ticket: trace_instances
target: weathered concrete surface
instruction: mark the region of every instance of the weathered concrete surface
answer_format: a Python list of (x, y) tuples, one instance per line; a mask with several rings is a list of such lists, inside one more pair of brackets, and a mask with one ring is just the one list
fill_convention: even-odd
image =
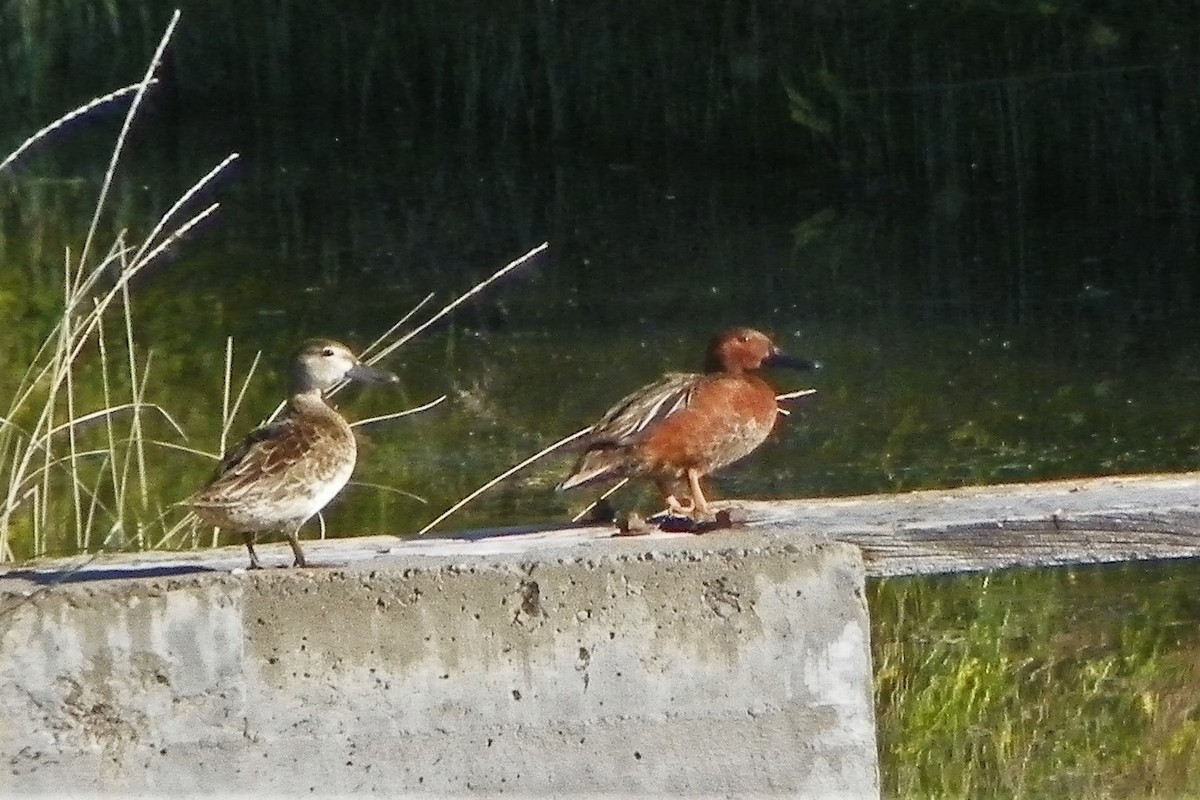
[(464, 793), (776, 794), (869, 797), (878, 793), (863, 567), (856, 547), (801, 535), (736, 531), (700, 537), (603, 538), (593, 530), (407, 543), (388, 537), (309, 543), (316, 570), (228, 571), (246, 560), (242, 550), (103, 560), (78, 571), (21, 569), (0, 578), (0, 749), (7, 761), (0, 792), (44, 791), (345, 793), (350, 791)]

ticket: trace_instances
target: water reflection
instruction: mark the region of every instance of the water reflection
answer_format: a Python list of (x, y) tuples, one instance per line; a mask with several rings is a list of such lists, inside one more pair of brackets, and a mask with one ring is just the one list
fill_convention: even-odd
[[(618, 396), (667, 369), (695, 369), (699, 345), (719, 326), (741, 322), (771, 329), (785, 347), (816, 355), (828, 366), (768, 447), (715, 481), (719, 494), (770, 496), (824, 495), (1084, 474), (1187, 468), (1195, 463), (1196, 433), (1186, 398), (1200, 379), (1195, 324), (1185, 313), (1191, 276), (1187, 222), (1115, 219), (1099, 224), (1017, 218), (1012, 207), (964, 198), (919, 209), (798, 185), (791, 175), (750, 176), (707, 169), (567, 161), (556, 163), (459, 159), (450, 151), (379, 140), (366, 147), (309, 140), (313, 153), (245, 153), (239, 171), (211, 193), (224, 204), (217, 220), (176, 247), (174, 258), (137, 286), (138, 339), (155, 350), (154, 398), (175, 412), (194, 445), (216, 449), (225, 337), (236, 343), (235, 373), (261, 348), (266, 362), (249, 389), (235, 436), (273, 408), (282, 386), (281, 365), (298, 340), (320, 334), (364, 344), (431, 291), (443, 302), (545, 238), (552, 248), (542, 263), (497, 287), (400, 352), (388, 365), (404, 376), (400, 390), (345, 395), (340, 404), (350, 417), (364, 417), (448, 393), (453, 401), (435, 412), (366, 430), (359, 480), (401, 488), (429, 502), (365, 488), (352, 489), (326, 516), (331, 535), (414, 530), (458, 497), (549, 441), (583, 426)], [(57, 165), (51, 157), (20, 174), (3, 195), (0, 255), (17, 280), (0, 301), (22, 317), (9, 368), (16, 371), (53, 317), (61, 248), (87, 226), (95, 174)], [(108, 229), (147, 227), (187, 183), (223, 154), (206, 140), (180, 152), (134, 151)], [(467, 509), (452, 525), (467, 526), (562, 518), (570, 501), (549, 491), (566, 464), (552, 457)], [(163, 506), (200, 484), (210, 465), (178, 454), (164, 454)], [(781, 388), (797, 388), (791, 375), (778, 375)]]

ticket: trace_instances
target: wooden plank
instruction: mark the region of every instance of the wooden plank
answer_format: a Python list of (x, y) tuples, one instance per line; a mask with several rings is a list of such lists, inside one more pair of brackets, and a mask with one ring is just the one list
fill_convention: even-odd
[(825, 499), (739, 502), (730, 504), (744, 509), (751, 525), (823, 535), (862, 546), (869, 576), (888, 576), (976, 571), (1017, 566), (1041, 566), (1200, 557), (1200, 472), (1092, 478)]

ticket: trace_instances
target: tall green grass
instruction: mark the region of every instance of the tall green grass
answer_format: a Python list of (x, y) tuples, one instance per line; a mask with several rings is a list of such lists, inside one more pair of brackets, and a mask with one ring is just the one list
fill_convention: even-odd
[(897, 797), (1180, 797), (1200, 794), (1200, 674), (1194, 604), (1188, 599), (1196, 570), (1188, 565), (1116, 567), (1004, 572), (996, 575), (884, 580), (871, 587), (877, 718), (886, 795)]

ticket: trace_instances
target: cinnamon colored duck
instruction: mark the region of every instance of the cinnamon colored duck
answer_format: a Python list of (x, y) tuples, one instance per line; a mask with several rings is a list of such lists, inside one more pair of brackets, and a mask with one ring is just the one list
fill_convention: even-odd
[[(671, 515), (708, 515), (711, 511), (700, 484), (701, 478), (748, 455), (763, 443), (774, 426), (778, 412), (776, 392), (757, 372), (764, 367), (787, 367), (806, 370), (820, 367), (816, 362), (790, 357), (779, 350), (765, 334), (751, 328), (735, 328), (716, 335), (708, 346), (703, 373), (668, 373), (659, 380), (633, 392), (607, 411), (583, 440), (585, 450), (569, 476), (556, 488), (564, 490), (603, 480), (637, 477), (653, 479)], [(685, 482), (690, 496), (687, 504), (680, 501), (675, 491)]]

